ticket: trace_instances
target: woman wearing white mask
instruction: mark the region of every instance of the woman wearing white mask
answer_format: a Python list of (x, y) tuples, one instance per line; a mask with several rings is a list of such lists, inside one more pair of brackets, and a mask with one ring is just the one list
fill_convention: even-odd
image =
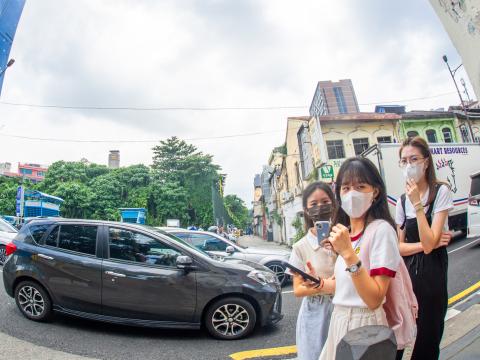
[[(320, 360), (334, 360), (336, 356), (336, 346), (348, 331), (367, 325), (388, 325), (383, 307), (390, 280), (394, 277), (401, 260), (397, 242), (397, 235), (394, 228), (394, 222), (389, 213), (385, 185), (378, 171), (372, 162), (363, 158), (349, 158), (342, 164), (337, 176), (336, 197), (340, 202), (334, 220), (335, 225), (328, 240), (338, 256), (334, 271), (335, 280), (324, 279), (323, 289), (325, 293), (334, 293), (333, 301), (334, 307), (330, 323), (327, 341), (320, 356)], [(370, 225), (375, 230), (369, 231), (369, 248), (362, 246), (363, 235)], [(362, 263), (361, 259), (369, 259)]]
[(447, 280), (448, 257), (446, 247), (450, 239), (449, 235), (442, 233), (448, 229), (448, 211), (453, 208), (452, 194), (448, 186), (437, 181), (433, 161), (428, 145), (424, 139), (420, 137), (405, 139), (400, 149), (400, 166), (403, 170), (406, 183), (406, 192), (396, 204), (396, 221), (398, 229), (400, 253), (404, 258), (412, 280), (413, 289), (418, 301), (419, 307), (417, 322), (417, 337), (411, 359), (419, 359), (423, 360), (438, 359), (440, 342), (443, 334), (444, 324), (448, 301)]

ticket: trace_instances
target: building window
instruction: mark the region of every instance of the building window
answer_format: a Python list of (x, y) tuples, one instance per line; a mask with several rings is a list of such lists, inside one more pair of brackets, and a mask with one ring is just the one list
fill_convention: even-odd
[(359, 155), (363, 152), (369, 148), (369, 142), (368, 138), (360, 138), (356, 139), (353, 139), (353, 143), (354, 147), (355, 155)]
[(427, 130), (426, 131), (427, 141), (430, 143), (436, 143), (438, 142), (437, 137), (436, 131), (433, 129), (429, 129)]
[(377, 143), (381, 144), (382, 143), (392, 143), (392, 139), (391, 136), (379, 136), (381, 137), (377, 137)]
[(452, 143), (453, 141), (452, 133), (450, 129), (446, 127), (442, 129), (443, 136), (444, 138), (444, 142), (447, 143)]
[(408, 138), (412, 138), (420, 135), (419, 134), (417, 131), (415, 131), (411, 130), (413, 131), (409, 131), (407, 132), (407, 136)]
[(345, 158), (345, 152), (343, 142), (343, 140), (329, 140), (331, 141), (326, 141), (328, 154), (329, 159), (341, 159)]
[(32, 175), (32, 171), (31, 169), (27, 169), (21, 168), (20, 171), (21, 174), (26, 175)]
[(347, 113), (347, 109), (343, 93), (342, 89), (339, 87), (334, 87), (333, 90), (335, 94), (336, 99), (338, 108), (340, 113)]
[(463, 125), (460, 125), (460, 132), (462, 137), (462, 141), (465, 143), (466, 143), (470, 142), (470, 138), (469, 133), (465, 124), (461, 124)]

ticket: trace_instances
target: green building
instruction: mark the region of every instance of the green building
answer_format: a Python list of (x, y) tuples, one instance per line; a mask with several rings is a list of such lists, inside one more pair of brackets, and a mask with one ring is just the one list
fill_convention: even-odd
[(455, 125), (456, 121), (454, 113), (441, 111), (411, 111), (413, 112), (404, 113), (399, 123), (399, 132), (401, 139), (418, 135), (426, 139), (430, 143), (455, 143), (459, 142), (458, 136)]

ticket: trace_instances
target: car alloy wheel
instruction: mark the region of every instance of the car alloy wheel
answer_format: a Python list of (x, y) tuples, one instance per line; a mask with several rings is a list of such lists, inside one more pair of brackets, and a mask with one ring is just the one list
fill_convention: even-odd
[(251, 303), (246, 300), (241, 298), (232, 297), (219, 300), (210, 307), (205, 316), (205, 326), (211, 335), (219, 339), (230, 340), (243, 338), (253, 331), (256, 321), (256, 313)]
[(7, 259), (6, 249), (5, 245), (0, 245), (0, 265), (4, 265)]
[(274, 272), (277, 278), (279, 283), (283, 286), (285, 283), (287, 279), (287, 276), (285, 272), (286, 270), (284, 266), (283, 266), (279, 263), (271, 263), (266, 265), (266, 267), (270, 269), (273, 273)]
[(23, 281), (17, 287), (15, 293), (15, 298), (17, 305), (23, 314), (29, 319), (37, 321), (46, 321), (51, 315), (51, 302), (49, 297), (45, 290), (40, 285), (35, 282), (29, 281)]
[(216, 331), (225, 336), (235, 336), (239, 335), (246, 330), (249, 324), (250, 319), (247, 311), (242, 306), (235, 304), (226, 304), (216, 309), (212, 317), (212, 324)]

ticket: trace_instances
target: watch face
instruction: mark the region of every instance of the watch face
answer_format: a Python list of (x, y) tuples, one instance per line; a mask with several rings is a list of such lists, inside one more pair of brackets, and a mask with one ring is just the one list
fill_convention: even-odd
[(358, 265), (354, 264), (356, 265), (352, 265), (350, 268), (350, 272), (354, 273), (354, 272), (358, 271), (358, 267), (359, 269)]

